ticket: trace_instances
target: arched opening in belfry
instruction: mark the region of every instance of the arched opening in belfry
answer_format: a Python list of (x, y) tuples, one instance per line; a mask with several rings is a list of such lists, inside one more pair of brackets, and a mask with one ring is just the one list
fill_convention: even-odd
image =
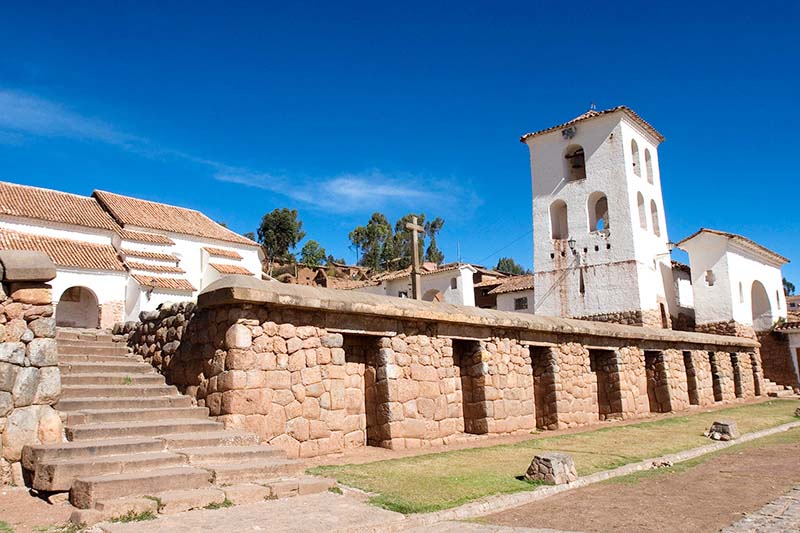
[(566, 181), (574, 181), (581, 180), (586, 178), (586, 172), (585, 153), (583, 148), (579, 145), (569, 145), (565, 151), (564, 157), (566, 162)]
[(652, 184), (654, 180), (653, 171), (653, 167), (651, 155), (649, 149), (646, 148), (644, 152), (645, 156), (645, 169), (647, 181)]
[(569, 235), (569, 230), (567, 204), (562, 200), (555, 200), (550, 207), (551, 235), (552, 239), (557, 240), (561, 240), (568, 239)]
[(651, 199), (650, 206), (653, 232), (656, 236), (660, 236), (660, 225), (659, 220), (658, 209), (655, 201)]
[(773, 315), (767, 291), (764, 286), (759, 280), (753, 282), (751, 290), (751, 303), (753, 328), (757, 331), (764, 331), (769, 329), (773, 323)]
[(92, 290), (83, 286), (74, 286), (65, 290), (60, 297), (56, 309), (56, 322), (57, 326), (66, 327), (95, 328), (99, 328), (99, 307), (98, 298)]
[(633, 169), (635, 176), (641, 176), (641, 169), (639, 149), (637, 142), (635, 140), (631, 140), (631, 152)]
[(647, 217), (644, 198), (641, 192), (637, 192), (637, 202), (639, 218), (640, 228), (647, 230)]
[(594, 192), (588, 196), (587, 205), (589, 217), (589, 232), (602, 231), (609, 228), (609, 216), (608, 201), (606, 195), (601, 192)]

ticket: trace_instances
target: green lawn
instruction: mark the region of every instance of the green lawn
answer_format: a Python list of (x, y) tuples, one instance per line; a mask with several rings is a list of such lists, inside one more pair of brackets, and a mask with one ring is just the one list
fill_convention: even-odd
[(517, 444), (443, 452), (363, 464), (318, 467), (311, 469), (309, 473), (336, 478), (339, 483), (374, 493), (371, 503), (388, 509), (405, 513), (429, 512), (454, 507), (489, 495), (511, 493), (534, 489), (534, 485), (516, 478), (524, 473), (533, 456), (542, 451), (559, 451), (572, 454), (580, 476), (645, 459), (696, 447), (710, 442), (702, 434), (716, 418), (730, 418), (737, 422), (740, 432), (747, 433), (797, 420), (792, 414), (800, 404), (797, 400), (774, 400), (765, 403), (730, 408), (709, 413), (702, 413), (624, 426), (614, 426), (576, 434), (547, 437), (547, 433)]

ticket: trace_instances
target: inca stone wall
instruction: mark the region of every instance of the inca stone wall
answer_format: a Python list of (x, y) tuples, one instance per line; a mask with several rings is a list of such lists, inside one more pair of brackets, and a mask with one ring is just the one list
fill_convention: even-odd
[(751, 340), (546, 318), (307, 287), (226, 278), (201, 294), (197, 307), (188, 303), (163, 306), (156, 312), (142, 313), (142, 321), (117, 327), (116, 333), (125, 335), (130, 346), (225, 425), (258, 433), (265, 442), (280, 446), (294, 456), (307, 457), (368, 445), (399, 449), (441, 445), (485, 435), (499, 435), (593, 424), (608, 418), (630, 418), (689, 407), (688, 375), (683, 368), (683, 347), (691, 348), (697, 402), (713, 403), (709, 348), (728, 357), (717, 365), (734, 390), (730, 351), (748, 354), (756, 348)]
[(796, 388), (800, 387), (792, 359), (795, 356), (790, 349), (788, 335), (776, 331), (758, 332), (757, 338), (761, 345), (760, 350), (760, 354), (763, 365), (763, 373), (764, 377), (780, 385)]
[(0, 253), (0, 277), (3, 281), (0, 287), (0, 441), (3, 445), (0, 460), (0, 484), (23, 484), (20, 461), (22, 449), (25, 445), (58, 442), (62, 441), (62, 425), (60, 417), (52, 405), (58, 401), (61, 390), (60, 372), (58, 367), (53, 310), (50, 287), (46, 282), (55, 277), (55, 268), (45, 255), (22, 253), (25, 259), (21, 265), (10, 255), (16, 252), (4, 251)]

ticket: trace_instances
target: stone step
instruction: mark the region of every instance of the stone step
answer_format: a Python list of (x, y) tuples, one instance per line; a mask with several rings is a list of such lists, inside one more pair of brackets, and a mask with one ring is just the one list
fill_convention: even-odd
[(89, 340), (67, 339), (57, 338), (59, 345), (68, 346), (100, 347), (111, 347), (126, 346), (120, 343), (116, 343), (111, 340)]
[(167, 396), (177, 394), (175, 387), (163, 384), (147, 385), (138, 385), (117, 386), (107, 385), (74, 385), (62, 386), (62, 399), (93, 398), (105, 398), (109, 399), (118, 398)]
[(70, 330), (62, 328), (57, 328), (56, 333), (56, 338), (60, 340), (67, 340), (87, 342), (113, 342), (113, 335), (108, 332), (103, 330), (91, 331)]
[(209, 412), (207, 407), (186, 407), (143, 408), (129, 409), (99, 409), (95, 410), (89, 409), (67, 414), (67, 424), (71, 426), (84, 424), (105, 423), (129, 421), (151, 421), (156, 420), (160, 421), (174, 419), (202, 419), (207, 420)]
[(87, 346), (67, 345), (63, 346), (59, 344), (58, 347), (58, 353), (61, 355), (69, 355), (73, 354), (78, 355), (124, 355), (129, 353), (127, 347), (114, 345), (104, 346)]
[(115, 439), (89, 440), (40, 445), (27, 446), (23, 447), (22, 462), (24, 468), (31, 471), (35, 470), (35, 465), (40, 463), (83, 458), (92, 458), (106, 456), (159, 452), (165, 450), (165, 441), (154, 438), (142, 438), (130, 437)]
[(62, 374), (78, 374), (117, 373), (142, 374), (150, 374), (155, 373), (155, 369), (151, 366), (141, 362), (129, 361), (131, 362), (90, 362), (68, 363), (60, 363), (59, 366)]
[(251, 460), (246, 463), (205, 464), (201, 466), (213, 472), (213, 482), (218, 485), (271, 479), (280, 476), (293, 475), (303, 470), (304, 465), (301, 461), (288, 459)]
[(207, 470), (188, 466), (173, 468), (161, 469), (150, 472), (142, 472), (101, 476), (82, 477), (75, 480), (72, 486), (70, 498), (73, 505), (82, 509), (92, 508), (97, 501), (130, 496), (138, 496), (151, 495), (170, 490), (184, 490), (209, 487), (213, 474)]
[(790, 398), (795, 396), (792, 390), (779, 389), (781, 390), (769, 391), (767, 396), (771, 397), (786, 398)]
[(123, 409), (139, 409), (156, 408), (179, 407), (187, 407), (192, 405), (192, 400), (187, 396), (172, 394), (167, 395), (147, 397), (130, 397), (110, 399), (106, 397), (87, 397), (68, 399), (62, 397), (55, 407), (61, 411), (72, 412), (84, 410)]
[(163, 451), (150, 453), (137, 453), (126, 455), (120, 455), (97, 457), (85, 457), (40, 463), (36, 465), (33, 481), (33, 488), (45, 491), (65, 491), (69, 490), (76, 478), (84, 476), (95, 476), (130, 473), (182, 466), (188, 461), (184, 455)]
[(94, 363), (120, 363), (125, 364), (136, 363), (140, 364), (144, 362), (138, 356), (130, 355), (98, 355), (76, 354), (58, 354), (58, 360), (61, 365), (72, 363), (85, 363), (89, 362)]
[(272, 446), (264, 445), (257, 445), (253, 446), (226, 446), (193, 448), (171, 449), (176, 453), (186, 456), (191, 465), (220, 464), (235, 462), (248, 464), (252, 461), (275, 459), (281, 459), (285, 458), (285, 452), (281, 449)]
[(62, 385), (121, 385), (164, 384), (164, 377), (158, 374), (101, 373), (82, 373), (74, 374), (69, 373), (61, 375), (61, 381)]
[(252, 433), (233, 430), (221, 430), (217, 431), (200, 433), (191, 433), (164, 435), (163, 438), (167, 448), (171, 450), (192, 448), (226, 446), (250, 446), (259, 444), (259, 440), (258, 436)]
[(65, 431), (68, 439), (72, 441), (101, 439), (106, 438), (137, 437), (156, 437), (176, 434), (211, 431), (220, 431), (224, 424), (206, 419), (175, 419), (164, 421), (139, 421), (85, 424), (73, 426), (67, 426)]

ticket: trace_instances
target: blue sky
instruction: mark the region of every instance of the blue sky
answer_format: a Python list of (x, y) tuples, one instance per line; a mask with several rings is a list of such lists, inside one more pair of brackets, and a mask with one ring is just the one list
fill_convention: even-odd
[[(378, 209), (393, 219), (414, 210), (446, 220), (440, 244), (448, 260), (456, 260), (459, 242), (463, 260), (493, 265), (501, 255), (510, 255), (529, 267), (532, 261), (530, 180), (527, 148), (518, 141), (521, 134), (563, 122), (585, 111), (593, 101), (601, 109), (625, 103), (666, 135), (659, 152), (669, 235), (674, 242), (703, 226), (741, 233), (800, 262), (795, 184), (800, 176), (795, 165), (799, 75), (798, 2), (616, 3), (464, 3), (236, 2), (3, 3), (0, 30), (0, 179), (87, 194), (96, 188), (195, 208), (241, 232), (254, 230), (263, 214), (277, 207), (297, 207), (308, 235), (336, 255), (354, 259), (346, 234)], [(800, 264), (791, 263), (784, 274), (800, 283)]]

